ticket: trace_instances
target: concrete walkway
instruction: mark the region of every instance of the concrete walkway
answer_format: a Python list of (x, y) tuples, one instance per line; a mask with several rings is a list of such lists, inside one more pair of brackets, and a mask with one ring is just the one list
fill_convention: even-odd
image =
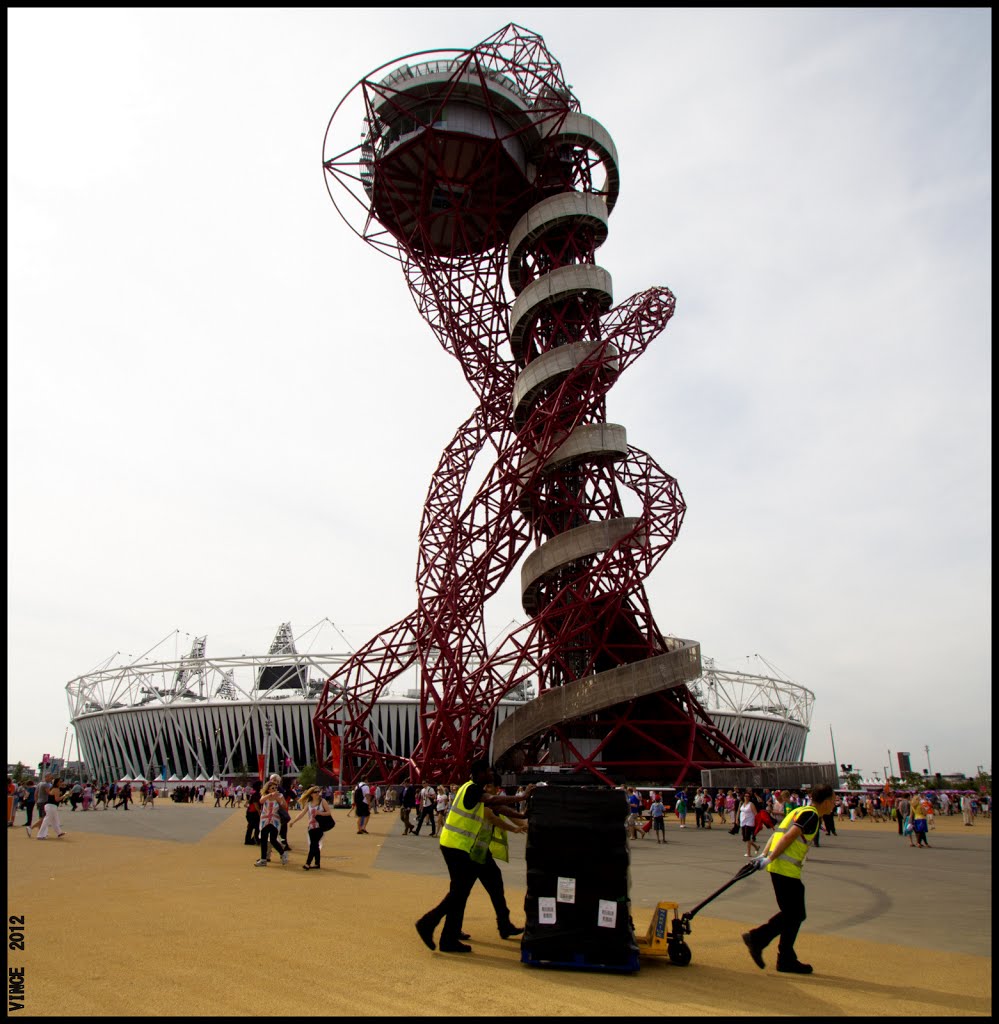
[[(243, 845), (244, 812), (160, 801), (152, 810), (64, 812), (65, 838), (28, 842), (22, 828), (8, 829), (8, 915), (24, 916), (25, 950), (8, 951), (8, 967), (25, 969), (24, 1015), (441, 1016), (448, 987), (458, 984), (482, 993), (477, 1016), (745, 1016), (748, 1007), (767, 1012), (839, 1016), (991, 1015), (991, 822), (963, 829), (958, 818), (944, 819), (930, 836), (931, 850), (912, 850), (890, 824), (844, 823), (838, 835), (810, 854), (806, 872), (809, 917), (798, 940), (798, 953), (817, 968), (811, 977), (779, 975), (771, 967), (761, 972), (751, 963), (739, 933), (775, 912), (771, 887), (761, 875), (740, 882), (698, 914), (692, 923), (690, 967), (646, 959), (636, 975), (536, 969), (520, 964), (518, 942), (499, 939), (486, 893), (474, 889), (464, 923), (475, 952), (462, 957), (427, 951), (414, 932), (413, 921), (443, 896), (448, 878), (434, 838), (403, 837), (397, 815), (372, 815), (367, 836), (357, 836), (354, 819), (338, 811), (337, 826), (325, 839), (323, 871), (304, 872), (304, 821), (293, 827), (291, 864), (254, 868), (255, 850)], [(638, 931), (645, 930), (657, 899), (672, 899), (688, 910), (734, 874), (744, 862), (744, 844), (717, 827), (709, 833), (669, 823), (666, 847), (647, 839), (632, 842), (632, 914)], [(503, 868), (514, 921), (523, 921), (524, 838), (513, 837), (511, 863)]]

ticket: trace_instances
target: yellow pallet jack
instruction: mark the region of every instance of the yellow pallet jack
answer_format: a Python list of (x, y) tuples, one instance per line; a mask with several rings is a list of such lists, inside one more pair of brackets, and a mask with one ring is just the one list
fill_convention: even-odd
[(639, 956), (667, 958), (674, 964), (687, 967), (692, 957), (690, 947), (683, 938), (691, 932), (690, 921), (705, 906), (738, 881), (755, 873), (758, 868), (751, 862), (742, 866), (735, 876), (691, 910), (680, 916), (678, 903), (670, 901), (658, 901), (645, 936), (636, 936)]

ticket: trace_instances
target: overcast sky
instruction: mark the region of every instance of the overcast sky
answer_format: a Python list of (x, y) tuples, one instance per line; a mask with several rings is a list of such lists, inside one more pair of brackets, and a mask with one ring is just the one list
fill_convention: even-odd
[[(300, 632), (328, 617), (355, 647), (412, 610), (419, 515), (440, 452), (475, 403), (459, 369), (419, 318), (397, 265), (350, 234), (328, 199), (321, 167), (323, 132), (337, 102), (361, 78), (390, 59), (421, 50), (471, 46), (512, 20), (542, 34), (583, 107), (615, 137), (622, 187), (598, 261), (612, 274), (616, 301), (656, 284), (676, 293), (676, 317), (608, 397), (608, 417), (678, 480), (689, 508), (679, 538), (646, 585), (661, 630), (698, 641), (720, 667), (769, 674), (765, 662), (816, 694), (806, 760), (837, 759), (880, 774), (890, 751), (909, 750), (918, 768), (970, 773), (991, 763), (991, 350), (991, 11), (709, 11), (402, 8), (374, 10), (8, 10), (8, 760), (32, 763), (61, 748), (69, 720), (65, 684), (120, 651), (119, 663), (154, 647), (167, 659), (205, 633), (210, 656), (265, 652), (280, 621)], [(516, 572), (486, 611), (492, 629), (522, 618)]]

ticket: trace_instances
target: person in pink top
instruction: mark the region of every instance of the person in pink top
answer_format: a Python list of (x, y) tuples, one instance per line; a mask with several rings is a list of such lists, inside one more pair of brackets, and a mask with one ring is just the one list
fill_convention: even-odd
[(320, 870), (321, 846), (321, 841), (323, 833), (322, 823), (317, 819), (323, 816), (331, 816), (332, 812), (323, 796), (319, 786), (311, 786), (299, 799), (304, 808), (299, 815), (289, 823), (289, 828), (303, 817), (308, 817), (307, 831), (310, 845), (306, 862), (302, 869), (309, 870), (314, 866), (315, 870)]

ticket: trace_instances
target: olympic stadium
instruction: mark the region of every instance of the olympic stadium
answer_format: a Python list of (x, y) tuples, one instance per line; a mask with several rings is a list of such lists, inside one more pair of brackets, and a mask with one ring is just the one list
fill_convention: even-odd
[[(103, 667), (73, 679), (66, 687), (71, 721), (75, 729), (81, 756), (94, 776), (101, 779), (165, 779), (181, 782), (257, 774), (261, 754), (267, 771), (295, 774), (316, 760), (313, 715), (327, 679), (352, 656), (350, 652), (300, 652), (289, 622), (281, 624), (266, 654), (209, 657), (206, 636), (196, 637), (188, 654), (180, 658)], [(705, 658), (702, 675), (689, 686), (713, 721), (753, 762), (802, 762), (814, 704), (813, 692), (788, 680), (721, 670)], [(372, 705), (366, 725), (383, 750), (408, 758), (419, 741), (420, 717), (419, 684), (415, 677), (394, 693), (384, 694)], [(494, 727), (532, 698), (531, 691), (521, 691), (499, 702)]]

